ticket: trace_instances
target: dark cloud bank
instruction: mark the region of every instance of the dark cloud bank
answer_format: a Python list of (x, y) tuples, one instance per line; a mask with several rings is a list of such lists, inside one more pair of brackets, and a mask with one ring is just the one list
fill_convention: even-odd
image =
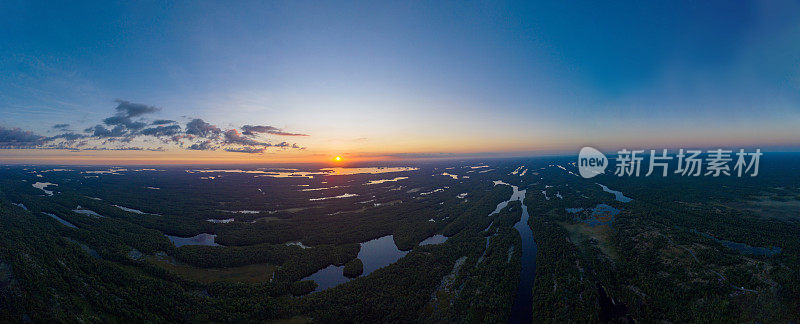
[(0, 126), (0, 149), (58, 149), (81, 150), (151, 150), (160, 151), (164, 150), (163, 145), (157, 148), (147, 147), (119, 146), (120, 143), (129, 143), (137, 139), (149, 142), (154, 139), (158, 142), (175, 147), (191, 150), (201, 150), (208, 151), (219, 150), (242, 153), (264, 153), (268, 148), (287, 149), (306, 149), (295, 144), (291, 144), (285, 141), (275, 144), (269, 141), (265, 136), (309, 136), (304, 134), (286, 132), (276, 127), (265, 125), (244, 125), (239, 129), (222, 129), (199, 118), (193, 119), (182, 127), (177, 121), (163, 119), (148, 121), (146, 115), (162, 110), (158, 107), (116, 99), (115, 114), (102, 120), (100, 124), (84, 129), (83, 133), (69, 132), (70, 124), (65, 123), (53, 125), (53, 129), (65, 132), (54, 136), (47, 137), (17, 128), (7, 128)]

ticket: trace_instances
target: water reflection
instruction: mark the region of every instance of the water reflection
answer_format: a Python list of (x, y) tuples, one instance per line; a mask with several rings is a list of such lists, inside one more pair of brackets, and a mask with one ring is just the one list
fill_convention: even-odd
[(124, 211), (139, 214), (145, 215), (143, 214), (158, 215), (156, 214), (152, 214), (148, 213), (135, 209), (117, 205), (112, 205)]
[(396, 181), (408, 179), (408, 177), (398, 177), (391, 179), (373, 180), (366, 183), (365, 185), (379, 184), (387, 182), (396, 182)]
[(233, 222), (236, 219), (232, 218), (227, 218), (225, 219), (207, 219), (206, 221), (213, 223), (220, 224), (224, 224)]
[[(612, 226), (615, 218), (620, 212), (621, 210), (606, 204), (598, 204), (593, 208), (589, 209), (590, 212), (587, 219), (582, 219), (582, 221), (592, 227), (604, 225)], [(565, 208), (566, 212), (574, 214), (577, 214), (585, 210), (584, 208)]]
[(307, 249), (311, 247), (304, 245), (302, 242), (298, 241), (294, 241), (296, 242), (289, 242), (284, 245), (289, 246), (297, 246), (303, 249)]
[[(711, 235), (705, 233), (698, 233), (705, 237), (712, 239), (726, 247), (737, 251), (742, 254), (756, 255), (771, 256), (781, 253), (782, 249), (779, 247), (757, 247), (748, 245), (748, 244), (737, 242), (719, 239)], [(693, 230), (693, 232), (698, 232)]]
[(610, 189), (606, 186), (598, 183), (597, 184), (602, 187), (603, 191), (614, 194), (617, 201), (623, 202), (626, 203), (632, 201), (632, 199), (628, 197), (624, 196), (622, 192)]
[(518, 200), (523, 202), (526, 190), (518, 190), (518, 186), (514, 186), (502, 181), (496, 180), (498, 181), (493, 181), (494, 185), (506, 185), (511, 186), (514, 190), (511, 197), (506, 201), (499, 203), (496, 208), (489, 216), (491, 216), (498, 213), (507, 206), (509, 202)]
[(320, 170), (324, 172), (329, 175), (343, 175), (366, 174), (375, 174), (397, 172), (415, 171), (420, 169), (415, 167), (374, 167), (352, 168), (342, 168), (324, 168)]
[(440, 175), (444, 176), (448, 176), (452, 178), (452, 179), (456, 179), (456, 180), (458, 179), (458, 175), (454, 174), (450, 174), (450, 173), (445, 172)]
[(51, 217), (60, 223), (66, 226), (73, 228), (77, 228), (78, 227), (69, 222), (63, 219), (58, 216), (51, 213), (41, 212), (44, 214)]
[(613, 207), (609, 205), (603, 204), (599, 204), (594, 208), (592, 210), (591, 217), (585, 221), (589, 225), (593, 227), (600, 225), (607, 225), (612, 226), (615, 216), (619, 214), (620, 210)]
[[(402, 251), (398, 249), (394, 242), (393, 235), (390, 235), (364, 242), (360, 244), (360, 250), (357, 257), (363, 262), (363, 277), (380, 268), (390, 265), (406, 255), (409, 251)], [(314, 280), (318, 285), (314, 292), (325, 290), (351, 280), (343, 275), (344, 266), (339, 266), (331, 265), (303, 279), (304, 280)]]
[(32, 186), (43, 191), (46, 195), (51, 196), (53, 195), (53, 191), (48, 190), (44, 189), (48, 186), (58, 186), (58, 184), (46, 182), (37, 182), (33, 184), (32, 185)]
[(346, 193), (341, 195), (335, 196), (326, 197), (316, 198), (312, 198), (308, 200), (310, 201), (319, 201), (331, 199), (338, 199), (345, 198), (354, 197), (358, 196), (358, 194), (350, 193)]
[(205, 233), (202, 233), (192, 237), (180, 237), (176, 236), (164, 235), (177, 247), (188, 245), (194, 245), (217, 246), (221, 246), (214, 242), (217, 235)]
[(419, 243), (419, 246), (430, 245), (440, 244), (445, 242), (448, 238), (445, 236), (441, 234), (437, 234), (427, 238)]
[[(528, 224), (529, 216), (528, 210), (524, 202), (526, 190), (521, 190), (517, 187), (501, 181), (494, 181), (495, 185), (501, 184), (511, 186), (513, 190), (512, 196), (508, 200), (498, 204), (497, 209), (491, 214), (494, 214), (506, 207), (509, 202), (516, 200), (520, 200), (522, 211), (522, 215), (519, 221), (513, 226), (520, 234), (522, 246), (521, 267), (520, 280), (517, 287), (517, 291), (512, 308), (511, 315), (509, 323), (530, 322), (532, 315), (532, 290), (534, 282), (536, 266), (536, 251), (537, 247), (533, 237), (532, 230)], [(489, 238), (487, 238), (487, 245), (488, 247)]]
[(85, 209), (79, 205), (76, 210), (75, 208), (73, 211), (74, 212), (85, 215), (99, 218), (104, 216), (101, 215), (91, 210), (87, 209)]
[(314, 176), (335, 175), (375, 174), (397, 172), (414, 171), (420, 169), (413, 167), (375, 167), (349, 168), (341, 167), (339, 168), (324, 168), (317, 171), (298, 171), (295, 169), (275, 170), (277, 169), (265, 170), (246, 170), (238, 169), (192, 170), (186, 170), (187, 173), (231, 173), (256, 174), (260, 177), (274, 177), (279, 178), (298, 177), (313, 178)]

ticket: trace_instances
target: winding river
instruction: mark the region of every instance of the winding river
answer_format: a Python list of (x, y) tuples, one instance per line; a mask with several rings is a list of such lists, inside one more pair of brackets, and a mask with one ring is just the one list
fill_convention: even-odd
[(521, 218), (513, 227), (520, 233), (522, 245), (521, 270), (520, 279), (515, 299), (511, 311), (511, 315), (509, 319), (509, 323), (530, 323), (532, 319), (532, 290), (535, 276), (537, 247), (533, 237), (532, 230), (528, 224), (529, 216), (528, 210), (524, 202), (526, 190), (521, 190), (517, 187), (501, 181), (494, 181), (495, 185), (501, 184), (511, 186), (513, 190), (512, 196), (508, 200), (501, 203), (498, 207), (500, 209), (504, 208), (510, 202), (516, 200), (520, 201), (522, 206), (522, 214)]

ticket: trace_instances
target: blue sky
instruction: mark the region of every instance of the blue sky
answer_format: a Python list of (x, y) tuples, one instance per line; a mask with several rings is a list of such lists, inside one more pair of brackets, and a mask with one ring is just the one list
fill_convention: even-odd
[(616, 2), (608, 5), (591, 2), (299, 2), (202, 2), (70, 3), (11, 1), (0, 6), (0, 127), (17, 127), (50, 137), (59, 133), (50, 126), (65, 122), (78, 133), (115, 113), (116, 99), (160, 107), (151, 117), (178, 120), (180, 124), (197, 117), (226, 129), (250, 125), (266, 125), (310, 135), (298, 140), (311, 152), (401, 153), (574, 150), (586, 144), (613, 149), (625, 146), (668, 147), (691, 145), (751, 146), (756, 145), (798, 145), (800, 116), (800, 6), (795, 2)]

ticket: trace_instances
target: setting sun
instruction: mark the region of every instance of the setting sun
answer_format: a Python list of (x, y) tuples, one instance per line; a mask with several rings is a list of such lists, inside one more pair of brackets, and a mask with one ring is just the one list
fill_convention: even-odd
[(342, 160), (341, 156), (337, 156), (333, 159), (336, 161), (337, 161), (337, 162)]

